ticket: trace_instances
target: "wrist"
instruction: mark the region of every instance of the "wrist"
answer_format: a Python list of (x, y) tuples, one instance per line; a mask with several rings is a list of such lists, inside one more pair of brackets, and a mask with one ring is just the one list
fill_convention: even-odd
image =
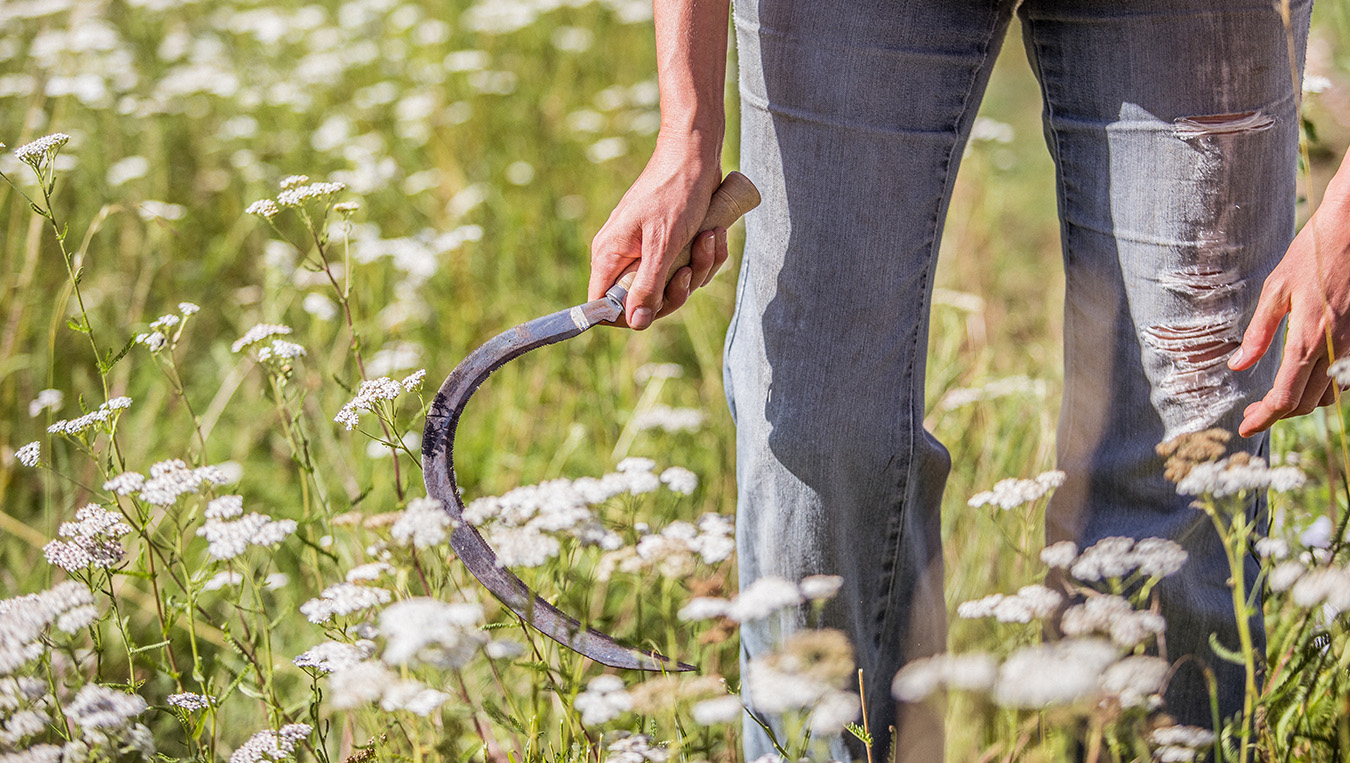
[(674, 152), (682, 155), (683, 161), (720, 169), (721, 155), (724, 136), (724, 125), (720, 122), (707, 125), (671, 124), (663, 119), (657, 138), (656, 151), (661, 152)]

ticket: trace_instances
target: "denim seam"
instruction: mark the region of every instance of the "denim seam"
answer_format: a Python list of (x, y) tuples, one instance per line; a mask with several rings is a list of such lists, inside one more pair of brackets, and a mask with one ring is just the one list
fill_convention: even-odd
[[(722, 354), (723, 368), (729, 371), (732, 367), (731, 362), (732, 347), (737, 334), (739, 325), (742, 319), (742, 307), (745, 293), (750, 276), (750, 264), (748, 246), (743, 246), (737, 280), (737, 287), (733, 307), (733, 313), (729, 326)], [(733, 384), (727, 383), (729, 374), (724, 374), (724, 393), (733, 422), (737, 420), (736, 405)]]
[[(878, 634), (885, 633), (894, 615), (892, 601), (895, 591), (900, 554), (903, 544), (906, 512), (910, 510), (907, 499), (908, 486), (915, 482), (917, 466), (913, 457), (917, 447), (918, 433), (923, 423), (915, 421), (914, 403), (916, 376), (914, 370), (920, 337), (920, 326), (915, 326), (908, 370), (910, 403), (907, 407), (907, 414), (910, 418), (907, 467), (900, 492), (901, 510), (890, 515), (887, 536), (888, 549), (884, 561), (883, 596), (878, 604), (882, 609)], [(957, 144), (961, 143), (961, 123), (969, 111), (972, 95), (980, 79), (980, 73), (988, 63), (991, 42), (1001, 25), (1001, 15), (996, 15), (983, 42), (980, 62), (976, 67), (965, 92), (953, 127), (957, 137), (948, 148), (944, 167), (943, 199), (939, 199), (938, 210), (931, 220), (929, 253), (920, 288), (921, 299), (920, 314), (925, 314), (929, 307), (929, 281), (940, 244), (938, 232), (943, 220), (944, 198), (950, 195)], [(928, 321), (920, 321), (920, 325), (926, 325)]]
[[(1038, 23), (1026, 12), (1022, 17), (1022, 22), (1031, 41), (1031, 51), (1034, 57), (1032, 67), (1041, 90), (1045, 111), (1045, 127), (1050, 137), (1050, 150), (1056, 173), (1057, 210), (1060, 218), (1061, 254), (1066, 274), (1069, 270), (1070, 244), (1070, 228), (1072, 224), (1069, 220), (1059, 131), (1055, 124), (1056, 115), (1043, 63), (1045, 56), (1036, 27)], [(1074, 402), (1069, 384), (1064, 384), (1061, 406), (1061, 432), (1075, 432), (1077, 407)], [(1072, 310), (1065, 309), (1063, 335), (1072, 336)], [(1065, 377), (1068, 377), (1069, 354), (1066, 346), (1064, 354)], [(1069, 287), (1066, 279), (1066, 292)]]

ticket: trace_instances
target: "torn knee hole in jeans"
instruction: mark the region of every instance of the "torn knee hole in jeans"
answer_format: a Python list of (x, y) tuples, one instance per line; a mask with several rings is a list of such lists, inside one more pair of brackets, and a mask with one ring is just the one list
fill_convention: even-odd
[(1192, 318), (1150, 325), (1143, 329), (1143, 339), (1146, 345), (1168, 359), (1170, 367), (1159, 384), (1163, 390), (1176, 397), (1194, 401), (1212, 400), (1216, 403), (1228, 396), (1223, 391), (1230, 386), (1230, 371), (1225, 362), (1240, 344), (1236, 311), (1225, 311), (1216, 315), (1202, 315)]
[(1244, 285), (1245, 279), (1240, 278), (1235, 270), (1222, 268), (1206, 264), (1195, 264), (1159, 274), (1159, 281), (1164, 287), (1172, 291), (1184, 294), (1201, 301), (1234, 293)]
[(1181, 139), (1191, 139), (1209, 136), (1256, 132), (1268, 129), (1276, 124), (1275, 118), (1259, 110), (1239, 113), (1216, 115), (1204, 115), (1178, 118), (1174, 122), (1174, 134)]

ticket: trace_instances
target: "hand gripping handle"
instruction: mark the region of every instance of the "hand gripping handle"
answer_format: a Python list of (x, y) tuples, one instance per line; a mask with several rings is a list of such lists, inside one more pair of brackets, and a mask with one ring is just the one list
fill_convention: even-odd
[[(711, 197), (707, 213), (699, 229), (699, 233), (717, 228), (728, 228), (744, 215), (759, 205), (761, 198), (756, 186), (743, 174), (732, 170), (725, 178)], [(636, 276), (638, 264), (634, 263), (620, 278), (609, 293), (623, 303)], [(679, 269), (690, 264), (693, 241), (691, 240), (682, 249), (673, 261), (667, 273), (667, 283)], [(623, 290), (617, 295), (615, 290)]]

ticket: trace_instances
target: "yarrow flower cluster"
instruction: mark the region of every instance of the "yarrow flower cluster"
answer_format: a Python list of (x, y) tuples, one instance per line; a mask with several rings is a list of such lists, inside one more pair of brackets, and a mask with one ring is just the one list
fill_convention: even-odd
[(64, 394), (61, 390), (53, 389), (44, 389), (38, 393), (34, 400), (30, 401), (28, 410), (30, 417), (34, 418), (49, 410), (54, 411), (60, 408), (64, 401)]
[(633, 417), (632, 426), (639, 431), (658, 429), (672, 433), (697, 431), (704, 423), (705, 415), (702, 411), (692, 408), (674, 408), (663, 405), (655, 405), (650, 408), (638, 411)]
[(263, 199), (252, 202), (245, 209), (246, 214), (258, 216), (270, 220), (280, 213), (280, 209), (274, 200), (270, 199)]
[(293, 663), (298, 667), (311, 669), (323, 673), (330, 673), (350, 669), (372, 657), (376, 648), (375, 642), (367, 639), (363, 639), (352, 644), (330, 641), (319, 644), (294, 658)]
[(978, 493), (969, 500), (968, 505), (974, 508), (992, 505), (1006, 511), (1038, 500), (1048, 495), (1063, 484), (1066, 474), (1061, 471), (1048, 471), (1032, 479), (1004, 479), (997, 483), (991, 490)]
[(1060, 621), (1060, 631), (1067, 636), (1086, 636), (1096, 634), (1108, 636), (1114, 644), (1122, 648), (1130, 649), (1164, 632), (1166, 624), (1164, 618), (1156, 612), (1135, 610), (1127, 599), (1115, 595), (1091, 595), (1085, 601), (1066, 610)]
[(286, 340), (274, 339), (267, 345), (258, 349), (257, 357), (260, 362), (279, 361), (288, 361), (306, 356), (307, 352), (303, 346)]
[(54, 626), (64, 632), (73, 634), (86, 627), (96, 619), (97, 613), (93, 598), (86, 586), (76, 581), (65, 581), (43, 592), (0, 600), (0, 676), (10, 676), (42, 655), (46, 648), (41, 639), (45, 629)]
[(1042, 619), (1054, 614), (1063, 601), (1062, 595), (1055, 591), (1042, 585), (1030, 585), (1022, 588), (1014, 595), (994, 594), (977, 600), (965, 602), (958, 606), (957, 611), (958, 616), (965, 619), (975, 619), (992, 617), (1001, 622), (1029, 623), (1033, 620)]
[(237, 353), (245, 348), (272, 337), (280, 335), (290, 335), (294, 330), (289, 326), (274, 324), (257, 324), (244, 334), (244, 336), (234, 342), (231, 347), (232, 353)]
[(152, 464), (148, 477), (136, 472), (125, 472), (105, 482), (103, 488), (125, 497), (136, 492), (140, 500), (156, 506), (170, 506), (177, 502), (181, 497), (198, 493), (204, 488), (227, 483), (230, 479), (223, 469), (217, 466), (190, 468), (180, 459), (172, 459)]
[(36, 169), (56, 155), (70, 140), (71, 136), (65, 133), (57, 132), (48, 135), (18, 147), (14, 152), (15, 156), (21, 161)]
[(311, 734), (312, 728), (307, 723), (286, 724), (276, 731), (270, 730), (259, 731), (230, 755), (229, 763), (271, 763), (292, 757), (298, 744)]
[(892, 696), (903, 702), (916, 702), (921, 701), (940, 688), (984, 692), (992, 688), (997, 677), (998, 663), (993, 657), (983, 653), (941, 654), (909, 661), (895, 676), (892, 683)]
[(670, 757), (670, 753), (664, 746), (655, 746), (651, 737), (644, 734), (634, 734), (625, 731), (614, 734), (615, 741), (609, 744), (608, 749), (609, 754), (606, 758), (606, 763), (667, 763)]
[(830, 629), (803, 630), (787, 638), (778, 652), (749, 660), (744, 680), (745, 694), (754, 710), (772, 713), (795, 711), (810, 711), (810, 725), (814, 733), (836, 733), (859, 716), (860, 704), (857, 695), (845, 689), (854, 677), (854, 664), (851, 644), (842, 632)]
[(390, 529), (392, 539), (401, 545), (421, 550), (435, 546), (445, 542), (449, 531), (453, 530), (454, 522), (439, 500), (426, 497), (411, 500), (407, 508), (401, 513)]
[(694, 597), (678, 613), (679, 618), (686, 621), (710, 619), (724, 617), (737, 622), (743, 622), (762, 619), (783, 608), (797, 606), (806, 601), (822, 601), (833, 597), (840, 590), (843, 581), (841, 577), (830, 575), (814, 575), (803, 578), (799, 585), (778, 576), (767, 576), (759, 578), (730, 600), (708, 597)]
[(575, 697), (574, 708), (581, 713), (582, 722), (586, 724), (599, 724), (606, 723), (633, 709), (633, 699), (625, 689), (622, 679), (615, 675), (607, 674), (594, 677), (589, 682), (586, 689)]
[(644, 533), (635, 545), (608, 552), (600, 560), (596, 574), (600, 580), (608, 580), (616, 570), (630, 574), (653, 570), (666, 577), (677, 578), (690, 574), (698, 561), (708, 564), (716, 564), (729, 558), (734, 551), (734, 526), (728, 518), (717, 514), (707, 513), (700, 518), (697, 525), (682, 521), (675, 521), (666, 526), (658, 533)]
[(362, 381), (355, 397), (343, 406), (334, 418), (336, 422), (344, 425), (348, 432), (358, 426), (360, 414), (374, 411), (380, 402), (394, 400), (403, 392), (411, 392), (419, 387), (425, 375), (425, 370), (421, 370), (406, 377), (399, 383), (388, 377), (381, 377)]
[(297, 522), (288, 519), (276, 520), (254, 512), (242, 516), (242, 496), (224, 496), (209, 503), (205, 512), (206, 520), (196, 534), (206, 539), (208, 544), (208, 553), (213, 559), (220, 560), (232, 559), (244, 553), (250, 546), (267, 547), (278, 545), (295, 531)]
[(76, 512), (76, 521), (62, 523), (57, 533), (67, 541), (53, 540), (44, 546), (44, 555), (49, 563), (69, 571), (81, 571), (90, 567), (107, 568), (121, 562), (126, 555), (119, 539), (132, 531), (132, 527), (124, 522), (120, 514), (106, 510), (95, 504), (90, 504)]
[(1195, 464), (1186, 476), (1177, 483), (1177, 493), (1185, 495), (1209, 495), (1215, 498), (1222, 498), (1246, 492), (1272, 490), (1278, 492), (1287, 492), (1301, 488), (1307, 483), (1307, 476), (1296, 466), (1269, 467), (1263, 459), (1243, 453), (1238, 453), (1216, 461)]
[(348, 582), (342, 582), (330, 586), (324, 590), (318, 598), (310, 599), (300, 606), (300, 611), (311, 623), (322, 624), (330, 621), (336, 616), (344, 616), (387, 603), (391, 600), (391, 592), (382, 588), (363, 586)]
[(312, 183), (290, 186), (277, 195), (276, 203), (283, 207), (299, 207), (310, 201), (320, 199), (326, 199), (339, 193), (346, 189), (345, 184), (338, 182), (316, 182)]
[(479, 627), (483, 623), (484, 613), (480, 605), (472, 603), (448, 603), (428, 598), (411, 598), (392, 605), (380, 612), (380, 631), (386, 640), (382, 658), (383, 662), (394, 666), (426, 664), (443, 669), (460, 668), (469, 661), (486, 639)]
[(1174, 725), (1156, 728), (1149, 735), (1149, 743), (1154, 746), (1154, 758), (1161, 763), (1185, 763), (1195, 759), (1199, 751), (1214, 745), (1215, 735), (1210, 730), (1194, 726)]
[(205, 709), (212, 703), (212, 698), (208, 696), (189, 692), (168, 695), (166, 699), (167, 704), (190, 712)]
[(1062, 541), (1044, 549), (1040, 558), (1050, 567), (1066, 569), (1077, 580), (1085, 582), (1097, 582), (1114, 579), (1123, 579), (1136, 571), (1145, 578), (1162, 578), (1177, 572), (1186, 562), (1188, 555), (1184, 548), (1171, 540), (1160, 538), (1146, 538), (1137, 541), (1131, 538), (1114, 536), (1102, 539), (1078, 555), (1076, 545), (1069, 541)]
[(110, 431), (120, 413), (131, 405), (132, 401), (130, 397), (120, 396), (107, 401), (96, 410), (72, 420), (59, 420), (48, 427), (48, 432), (52, 434), (62, 434), (72, 437), (81, 437), (88, 431), (96, 427), (102, 428), (106, 431)]
[(39, 464), (41, 457), (41, 447), (39, 442), (35, 441), (22, 446), (15, 451), (15, 458), (23, 465), (27, 467), (35, 467)]

